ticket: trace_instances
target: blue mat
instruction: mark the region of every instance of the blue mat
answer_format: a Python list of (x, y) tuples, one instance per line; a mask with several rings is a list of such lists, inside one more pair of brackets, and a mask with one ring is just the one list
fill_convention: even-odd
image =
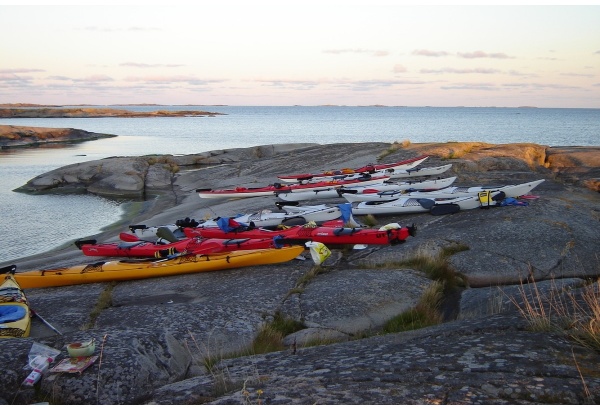
[(7, 306), (0, 306), (0, 323), (4, 323), (13, 322), (17, 321), (23, 318), (28, 313), (24, 307), (15, 305), (9, 305)]

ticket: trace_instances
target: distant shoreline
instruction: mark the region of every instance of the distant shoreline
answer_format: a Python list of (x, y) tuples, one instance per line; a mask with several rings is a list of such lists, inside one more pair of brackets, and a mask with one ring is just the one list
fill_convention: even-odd
[[(55, 104), (16, 103), (4, 103), (0, 105), (0, 109), (5, 108), (51, 108), (74, 107), (225, 107), (248, 106), (253, 106), (251, 105), (210, 104), (163, 104), (147, 103), (133, 104), (129, 103), (123, 104), (63, 104), (59, 105)], [(320, 104), (310, 105), (294, 104), (289, 105), (284, 105), (281, 107), (351, 107), (362, 108), (366, 107), (381, 108), (486, 108), (509, 109), (600, 109), (600, 108), (586, 107), (572, 108), (574, 107), (556, 107), (520, 106), (466, 106), (462, 105), (456, 106), (420, 106), (398, 105), (373, 104), (365, 105)], [(219, 115), (225, 115), (220, 113), (212, 113)]]
[(109, 117), (143, 118), (148, 117), (198, 117), (222, 115), (227, 115), (221, 113), (191, 110), (174, 111), (162, 110), (147, 112), (134, 111), (109, 108), (45, 108), (0, 108), (0, 118), (86, 118)]

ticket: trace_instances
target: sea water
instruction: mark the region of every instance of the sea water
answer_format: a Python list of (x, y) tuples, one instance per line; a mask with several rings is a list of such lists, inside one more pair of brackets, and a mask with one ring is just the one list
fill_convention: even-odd
[(110, 106), (135, 111), (178, 110), (197, 110), (226, 114), (207, 117), (141, 118), (55, 118), (1, 119), (0, 124), (60, 128), (75, 128), (93, 132), (115, 134), (119, 137), (72, 144), (51, 145), (47, 147), (0, 150), (0, 238), (0, 263), (46, 251), (98, 233), (106, 226), (116, 222), (123, 216), (123, 203), (90, 195), (34, 195), (12, 192), (32, 178), (61, 166), (113, 156), (134, 156), (152, 154), (185, 155), (220, 149), (301, 142), (306, 143), (409, 142), (479, 141), (496, 144), (526, 142), (552, 146), (600, 146), (600, 109), (483, 108), (395, 107), (294, 106), (288, 107), (186, 106)]

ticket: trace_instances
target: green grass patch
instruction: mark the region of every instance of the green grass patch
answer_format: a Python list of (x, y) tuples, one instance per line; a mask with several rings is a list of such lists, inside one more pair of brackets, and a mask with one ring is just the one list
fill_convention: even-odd
[(383, 333), (394, 333), (418, 329), (442, 323), (442, 317), (439, 311), (440, 306), (443, 298), (444, 286), (441, 282), (434, 281), (424, 292), (415, 307), (394, 317), (384, 324), (383, 329)]
[(408, 268), (417, 270), (425, 273), (430, 279), (444, 283), (444, 286), (447, 291), (451, 290), (458, 286), (463, 286), (464, 282), (462, 274), (451, 267), (448, 260), (451, 255), (470, 249), (466, 245), (455, 243), (442, 249), (435, 257), (422, 252), (418, 252), (412, 257), (398, 261), (393, 261), (362, 267), (377, 268)]
[(114, 288), (118, 282), (114, 281), (110, 282), (100, 294), (96, 303), (96, 304), (90, 313), (88, 323), (84, 324), (81, 330), (87, 330), (93, 328), (98, 317), (104, 309), (112, 306), (112, 293)]

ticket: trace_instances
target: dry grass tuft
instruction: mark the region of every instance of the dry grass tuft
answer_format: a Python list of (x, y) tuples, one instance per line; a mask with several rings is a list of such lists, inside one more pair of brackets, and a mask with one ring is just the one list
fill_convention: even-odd
[(378, 222), (375, 216), (370, 214), (367, 215), (362, 218), (363, 225), (364, 224), (369, 227), (372, 227), (378, 225)]
[(540, 291), (532, 274), (526, 283), (521, 282), (519, 300), (510, 298), (529, 325), (530, 330), (539, 332), (544, 331), (561, 333), (579, 344), (600, 353), (600, 278), (596, 280), (578, 292), (562, 290), (553, 285), (551, 291), (544, 293)]

